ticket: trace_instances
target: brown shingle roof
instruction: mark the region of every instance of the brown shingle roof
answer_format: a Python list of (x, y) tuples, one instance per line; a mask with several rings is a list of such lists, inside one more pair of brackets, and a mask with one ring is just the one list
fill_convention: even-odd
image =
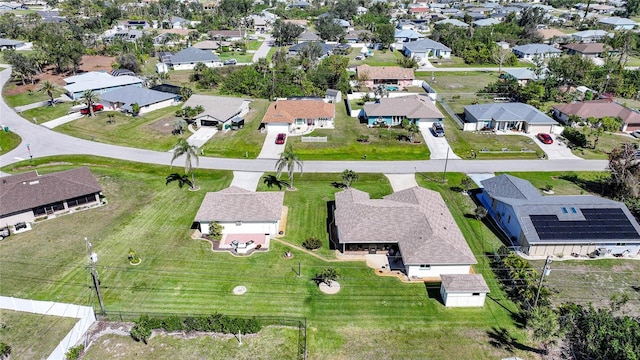
[(391, 79), (408, 80), (412, 80), (415, 78), (413, 69), (397, 67), (393, 66), (377, 67), (373, 67), (365, 64), (356, 67), (356, 72), (358, 76), (366, 74), (368, 80), (378, 80)]
[(541, 29), (536, 31), (542, 36), (545, 41), (554, 37), (570, 37), (570, 35), (566, 34), (559, 30), (555, 29)]
[(404, 263), (409, 265), (422, 264), (473, 264), (477, 263), (460, 230), (439, 193), (419, 187), (414, 187), (387, 196), (379, 200), (371, 200), (367, 193), (354, 189), (348, 189), (336, 194), (335, 224), (339, 229), (339, 243), (398, 243)]
[(233, 186), (217, 192), (211, 192), (207, 193), (197, 213), (194, 221), (252, 221), (256, 222), (263, 221), (278, 221), (281, 217), (284, 198), (284, 192), (254, 192)]
[(625, 124), (640, 124), (640, 114), (630, 109), (616, 103), (609, 99), (588, 101), (571, 104), (556, 105), (552, 107), (567, 115), (576, 115), (584, 119), (591, 117), (597, 118), (610, 117), (619, 117), (623, 120)]
[(322, 118), (333, 119), (335, 116), (335, 105), (332, 103), (327, 103), (321, 100), (297, 99), (295, 100), (278, 100), (275, 102), (271, 103), (263, 119), (262, 123), (293, 123), (297, 118), (306, 119), (315, 119)]
[(103, 191), (97, 180), (87, 167), (73, 169), (44, 175), (40, 175), (35, 171), (0, 178), (0, 216), (29, 210), (37, 207), (78, 197), (97, 193)]
[(582, 54), (599, 54), (611, 50), (611, 48), (602, 43), (582, 43), (578, 44), (568, 44), (563, 46), (564, 48), (572, 50)]
[(478, 274), (441, 274), (442, 285), (447, 293), (471, 293), (475, 292), (484, 293), (488, 293), (490, 290), (482, 275)]
[(371, 103), (363, 105), (364, 111), (368, 117), (391, 116), (405, 116), (410, 119), (432, 119), (436, 118), (441, 119), (445, 117), (430, 100), (427, 96), (414, 94), (416, 95), (412, 95), (393, 98), (381, 98), (378, 103)]

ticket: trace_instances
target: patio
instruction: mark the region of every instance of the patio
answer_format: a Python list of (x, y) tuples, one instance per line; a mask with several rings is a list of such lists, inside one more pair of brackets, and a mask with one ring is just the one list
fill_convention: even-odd
[(256, 250), (265, 251), (269, 249), (270, 240), (268, 235), (262, 234), (224, 234), (218, 245), (218, 250), (223, 251), (229, 251), (235, 254), (244, 255), (248, 255), (252, 253)]

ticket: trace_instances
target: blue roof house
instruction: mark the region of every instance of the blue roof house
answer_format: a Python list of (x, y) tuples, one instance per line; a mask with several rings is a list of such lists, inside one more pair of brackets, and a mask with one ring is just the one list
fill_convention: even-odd
[(402, 51), (406, 57), (425, 59), (430, 58), (451, 58), (451, 49), (444, 45), (438, 42), (434, 41), (430, 39), (425, 39), (417, 41), (404, 43)]
[(133, 104), (136, 103), (139, 105), (139, 114), (141, 114), (173, 105), (181, 96), (172, 93), (164, 92), (138, 87), (125, 87), (108, 92), (102, 95), (100, 103), (106, 107), (113, 110), (120, 110), (131, 113)]
[(498, 131), (512, 131), (528, 133), (554, 133), (554, 126), (560, 125), (557, 122), (534, 107), (530, 105), (522, 103), (487, 103), (489, 104), (470, 105), (464, 107), (465, 123), (464, 131), (475, 131), (485, 129), (492, 129)]
[(73, 100), (81, 99), (84, 92), (90, 90), (99, 94), (103, 94), (118, 89), (128, 87), (142, 87), (143, 80), (137, 77), (128, 75), (120, 76), (113, 76), (107, 73), (99, 72), (88, 72), (66, 78), (63, 80), (68, 84), (63, 88), (66, 90), (66, 94)]
[(545, 44), (527, 44), (525, 45), (515, 46), (512, 50), (515, 55), (519, 58), (527, 60), (533, 60), (536, 56), (542, 58), (546, 58), (558, 56), (562, 55), (562, 51), (552, 46)]
[(189, 47), (171, 56), (171, 64), (174, 70), (192, 70), (197, 63), (203, 63), (208, 67), (221, 67), (223, 64), (219, 57), (211, 51), (203, 50), (193, 47)]

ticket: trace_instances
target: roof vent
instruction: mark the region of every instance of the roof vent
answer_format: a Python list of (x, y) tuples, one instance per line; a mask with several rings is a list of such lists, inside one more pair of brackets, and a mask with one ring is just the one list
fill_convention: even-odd
[(29, 185), (34, 185), (39, 184), (39, 180), (37, 180), (29, 182)]

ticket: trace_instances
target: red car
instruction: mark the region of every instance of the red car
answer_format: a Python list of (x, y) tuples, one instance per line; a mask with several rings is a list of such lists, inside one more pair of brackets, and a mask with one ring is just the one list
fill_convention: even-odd
[(275, 143), (278, 144), (284, 144), (285, 142), (286, 136), (287, 135), (283, 133), (279, 133), (277, 136)]
[(538, 139), (542, 142), (546, 144), (552, 144), (553, 142), (553, 140), (549, 134), (543, 133), (538, 133), (537, 136)]
[[(105, 107), (101, 104), (94, 104), (92, 107), (94, 113), (100, 111), (102, 111), (104, 108)], [(80, 113), (84, 115), (90, 114), (89, 113), (89, 109), (88, 107), (80, 110)]]

